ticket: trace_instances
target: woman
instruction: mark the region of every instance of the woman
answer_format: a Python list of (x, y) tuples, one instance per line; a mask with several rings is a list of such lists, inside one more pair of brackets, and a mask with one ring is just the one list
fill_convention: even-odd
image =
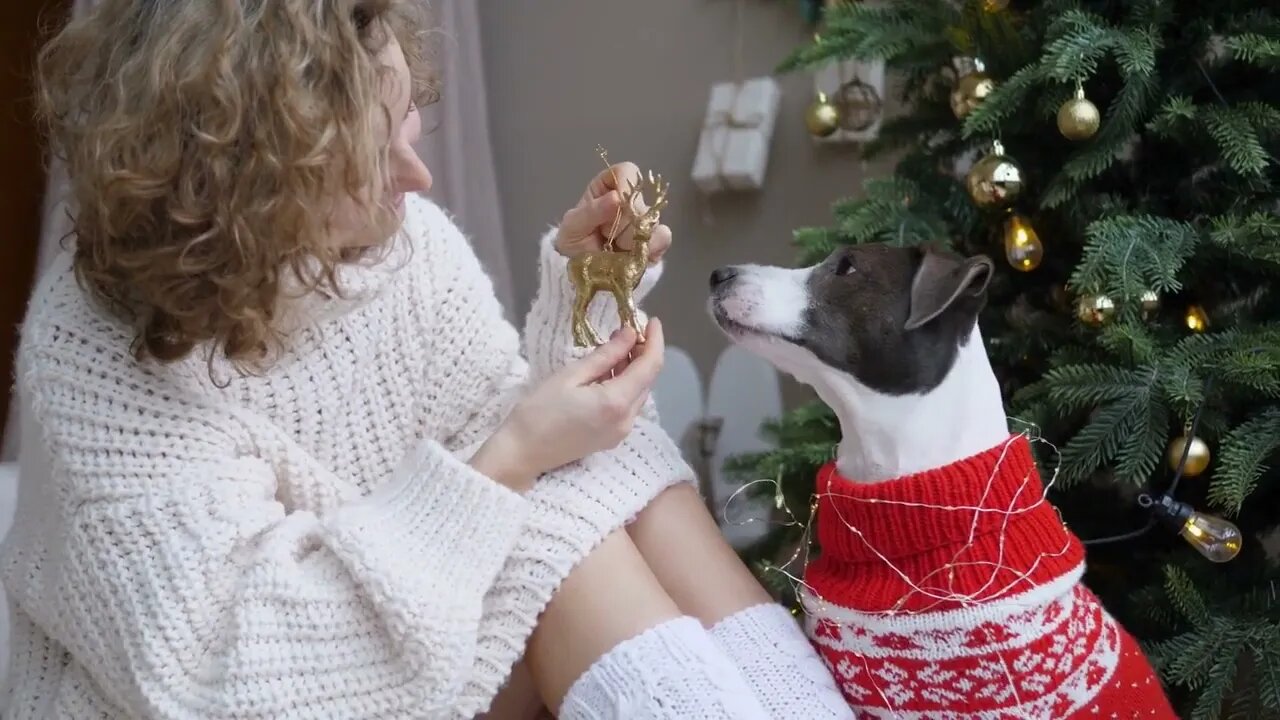
[[(662, 361), (662, 324), (652, 319), (643, 345), (627, 330), (585, 357), (570, 342), (565, 257), (599, 245), (622, 200), (611, 177), (635, 178), (631, 164), (601, 174), (543, 243), (541, 290), (527, 321), (524, 354), (466, 240), (443, 212), (422, 198), (432, 178), (412, 149), (431, 88), (422, 53), (422, 23), (411, 3), (394, 0), (107, 0), (52, 39), (40, 59), (41, 103), (55, 147), (67, 162), (76, 205), (73, 248), (42, 281), (30, 308), (20, 349), (19, 394), (37, 431), (23, 433), (23, 461), (52, 468), (46, 476), (24, 474), (19, 516), (4, 549), (3, 570), (14, 616), (11, 718), (322, 718), (470, 717), (487, 708), (515, 664), (525, 656), (543, 701), (566, 718), (745, 718), (848, 715), (813, 651), (727, 548), (687, 482), (690, 474), (656, 423), (647, 393)], [(603, 298), (590, 311), (597, 329), (617, 328), (614, 308)], [(651, 279), (671, 239), (665, 226), (654, 234)]]

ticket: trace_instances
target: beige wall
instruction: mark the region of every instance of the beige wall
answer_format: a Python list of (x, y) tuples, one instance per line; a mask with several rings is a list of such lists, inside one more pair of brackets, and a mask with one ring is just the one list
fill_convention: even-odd
[[(789, 237), (796, 226), (829, 223), (831, 202), (859, 191), (864, 171), (851, 146), (815, 146), (804, 131), (803, 113), (812, 96), (812, 78), (802, 74), (779, 77), (784, 94), (763, 191), (711, 199), (712, 221), (702, 220), (704, 206), (689, 176), (710, 87), (714, 82), (736, 78), (733, 45), (736, 0), (544, 0), (540, 1), (486, 0), (480, 6), (492, 133), (515, 286), (517, 316), (522, 318), (536, 285), (536, 237), (577, 199), (588, 179), (603, 166), (593, 150), (598, 142), (608, 149), (612, 160), (632, 160), (673, 180), (673, 198), (663, 220), (672, 227), (676, 241), (663, 280), (646, 304), (650, 312), (664, 319), (669, 343), (687, 349), (706, 377), (725, 343), (704, 311), (708, 273), (721, 264), (744, 262), (791, 264), (795, 256)], [(795, 0), (744, 0), (746, 76), (769, 74), (778, 61), (807, 36)], [(801, 396), (788, 384), (789, 401)]]

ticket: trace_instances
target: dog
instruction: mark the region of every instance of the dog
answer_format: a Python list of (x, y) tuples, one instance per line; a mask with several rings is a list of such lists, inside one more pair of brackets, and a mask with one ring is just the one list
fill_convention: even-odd
[(817, 559), (807, 564), (801, 589), (806, 631), (858, 717), (909, 720), (1061, 720), (1069, 718), (1176, 718), (1157, 676), (1133, 637), (1112, 618), (1080, 580), (1084, 570), (1084, 548), (1050, 506), (1026, 436), (1010, 433), (999, 384), (988, 359), (978, 322), (994, 267), (986, 256), (965, 257), (941, 248), (864, 244), (837, 249), (822, 262), (804, 269), (746, 265), (720, 267), (710, 277), (709, 313), (729, 339), (811, 387), (836, 414), (843, 434), (834, 458), (815, 478)]

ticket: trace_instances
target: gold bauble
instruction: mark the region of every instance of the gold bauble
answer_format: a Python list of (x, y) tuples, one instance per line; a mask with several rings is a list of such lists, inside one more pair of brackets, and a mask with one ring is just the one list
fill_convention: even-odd
[(1003, 230), (1006, 259), (1012, 267), (1020, 271), (1029, 272), (1036, 269), (1041, 263), (1043, 256), (1043, 246), (1029, 220), (1023, 216), (1015, 213), (1006, 222)]
[(832, 135), (840, 126), (839, 110), (836, 105), (831, 102), (825, 93), (819, 92), (813, 102), (807, 107), (805, 118), (806, 126), (810, 134), (816, 137), (823, 138)]
[(961, 120), (980, 105), (991, 93), (995, 87), (995, 81), (982, 70), (982, 62), (973, 60), (974, 69), (960, 76), (950, 94), (950, 106), (956, 118)]
[(1057, 123), (1060, 133), (1066, 138), (1073, 141), (1082, 141), (1090, 138), (1096, 133), (1100, 126), (1100, 113), (1097, 107), (1085, 97), (1083, 88), (1078, 88), (1075, 97), (1065, 102), (1060, 108), (1057, 115)]
[(993, 14), (1005, 10), (1010, 3), (1010, 0), (982, 0), (982, 6), (984, 11)]
[(1145, 290), (1140, 297), (1140, 306), (1141, 314), (1144, 320), (1150, 320), (1159, 312), (1160, 306), (1160, 299), (1158, 293), (1153, 290)]
[(842, 86), (833, 99), (833, 104), (837, 107), (838, 123), (844, 130), (852, 132), (862, 132), (872, 127), (881, 116), (883, 105), (881, 98), (874, 87), (857, 78)]
[(1203, 333), (1209, 328), (1209, 322), (1207, 314), (1201, 306), (1193, 304), (1188, 306), (1184, 319), (1186, 327), (1193, 332), (1198, 333)]
[(1081, 297), (1077, 304), (1077, 315), (1081, 322), (1093, 327), (1099, 327), (1107, 323), (1114, 317), (1116, 310), (1115, 302), (1109, 297), (1103, 294)]
[(1190, 441), (1190, 448), (1187, 452), (1187, 459), (1183, 472), (1183, 476), (1194, 477), (1202, 474), (1211, 462), (1211, 454), (1208, 444), (1198, 437), (1192, 437), (1189, 441), (1187, 436), (1183, 435), (1173, 440), (1168, 447), (1166, 458), (1171, 470), (1176, 471), (1182, 458), (1184, 450)]
[(1011, 158), (1004, 154), (1002, 143), (994, 142), (993, 152), (975, 163), (966, 176), (966, 187), (974, 203), (980, 208), (985, 210), (1006, 208), (1017, 198), (1023, 187), (1023, 174), (1019, 165)]

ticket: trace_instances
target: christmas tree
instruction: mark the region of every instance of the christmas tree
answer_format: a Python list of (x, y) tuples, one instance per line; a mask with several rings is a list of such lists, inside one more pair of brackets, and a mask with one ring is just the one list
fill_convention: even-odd
[[(1096, 1), (905, 0), (881, 3), (825, 3), (815, 38), (782, 62), (780, 72), (807, 70), (841, 59), (884, 59), (895, 95), (884, 104), (896, 108), (864, 153), (898, 159), (893, 176), (868, 181), (859, 197), (837, 202), (831, 226), (797, 229), (798, 265), (816, 263), (841, 243), (941, 243), (966, 254), (989, 254), (1000, 261), (980, 325), (1016, 431), (1027, 431), (1050, 442), (1034, 444), (1052, 495), (1068, 526), (1089, 544), (1087, 584), (1141, 641), (1185, 717), (1280, 718), (1280, 470), (1280, 292), (1280, 198), (1276, 154), (1280, 141), (1280, 8), (1257, 2), (1172, 0)], [(727, 469), (744, 481), (772, 479), (782, 523), (746, 554), (787, 601), (793, 602), (794, 549), (806, 544), (815, 473), (831, 456), (841, 431), (832, 413), (819, 403), (797, 409), (765, 428), (779, 449), (733, 459)], [(807, 119), (815, 135), (833, 131), (843, 98), (818, 97)]]

